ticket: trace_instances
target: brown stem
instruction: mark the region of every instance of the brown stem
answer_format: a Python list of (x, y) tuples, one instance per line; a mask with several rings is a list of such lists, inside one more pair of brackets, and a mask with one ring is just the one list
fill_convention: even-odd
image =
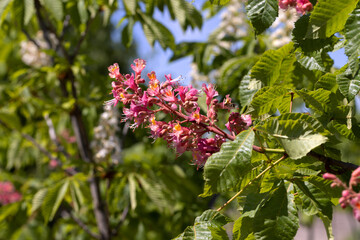
[(290, 102), (289, 111), (291, 114), (293, 105), (294, 92), (289, 93), (291, 94), (291, 98)]

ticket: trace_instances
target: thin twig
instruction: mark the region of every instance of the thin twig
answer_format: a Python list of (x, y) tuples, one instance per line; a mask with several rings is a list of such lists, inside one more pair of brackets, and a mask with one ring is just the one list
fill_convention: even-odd
[(270, 163), (270, 165), (253, 179), (249, 182), (238, 192), (230, 199), (224, 204), (215, 211), (220, 211), (224, 208), (241, 194), (242, 194), (246, 187), (247, 187), (253, 183), (255, 181), (261, 177), (267, 172), (271, 169), (276, 165), (288, 157), (287, 154), (284, 154), (282, 157), (273, 163)]
[(34, 44), (40, 51), (41, 47), (40, 46), (30, 35), (24, 28), (22, 28), (22, 32), (26, 35), (27, 39), (33, 43), (34, 43)]
[(100, 235), (97, 234), (91, 231), (91, 230), (82, 220), (78, 218), (69, 210), (64, 210), (63, 213), (67, 214), (70, 218), (74, 220), (83, 230), (91, 236), (96, 239), (98, 239), (100, 240)]
[(22, 137), (29, 141), (45, 155), (51, 160), (55, 160), (59, 162), (61, 161), (56, 157), (55, 157), (46, 149), (41, 145), (31, 136), (27, 134), (21, 132), (17, 129), (12, 128), (7, 125), (6, 123), (1, 120), (0, 119), (0, 124), (4, 127), (10, 131), (15, 131), (19, 133)]
[(48, 114), (46, 114), (45, 113), (44, 118), (49, 130), (49, 134), (50, 138), (56, 146), (57, 148), (68, 160), (71, 159), (71, 156), (65, 149), (58, 140), (54, 126), (52, 121)]

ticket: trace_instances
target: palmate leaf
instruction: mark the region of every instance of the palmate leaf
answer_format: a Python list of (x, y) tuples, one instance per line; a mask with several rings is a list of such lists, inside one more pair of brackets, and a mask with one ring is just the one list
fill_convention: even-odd
[(202, 196), (208, 196), (220, 192), (225, 192), (235, 188), (241, 180), (242, 176), (247, 172), (252, 170), (251, 158), (252, 152), (252, 147), (254, 140), (254, 133), (252, 129), (250, 129), (242, 132), (237, 136), (235, 140), (224, 143), (221, 147), (220, 151), (212, 155), (207, 161), (204, 167), (205, 190)]
[(353, 100), (360, 90), (360, 75), (358, 74), (355, 76), (352, 75), (352, 72), (350, 68), (347, 68), (344, 73), (337, 75), (336, 80), (338, 84), (340, 92), (346, 97), (349, 102)]
[(45, 197), (43, 201), (42, 209), (42, 213), (46, 222), (51, 221), (54, 217), (60, 205), (64, 198), (69, 186), (70, 180), (66, 180), (61, 182), (53, 187), (49, 188)]
[(252, 101), (253, 97), (257, 91), (261, 89), (261, 83), (259, 80), (253, 79), (250, 77), (250, 73), (248, 73), (248, 74), (244, 76), (240, 83), (239, 88), (239, 99), (242, 106), (248, 105)]
[(286, 152), (290, 158), (295, 159), (299, 159), (305, 156), (313, 149), (326, 142), (327, 141), (326, 132), (320, 133), (322, 129), (317, 121), (313, 119), (313, 124), (310, 120), (310, 117), (305, 117), (306, 114), (294, 113), (296, 114), (289, 113), (280, 116), (279, 118), (273, 118), (268, 120), (264, 125), (256, 127), (257, 130), (262, 131), (278, 139), (283, 146)]
[(207, 210), (200, 216), (195, 219), (194, 226), (190, 226), (186, 228), (184, 232), (175, 238), (173, 240), (194, 240), (211, 239), (228, 240), (228, 237), (224, 228), (222, 227), (226, 224), (232, 221), (232, 220), (226, 217), (217, 211), (213, 210)]
[(314, 39), (321, 38), (325, 38), (329, 37), (339, 31), (343, 29), (347, 19), (348, 19), (349, 15), (355, 8), (358, 0), (340, 0), (342, 1), (334, 0), (319, 0), (315, 6), (311, 14), (306, 36), (306, 38), (310, 38)]
[(261, 81), (266, 86), (271, 86), (275, 84), (279, 79), (281, 75), (281, 68), (283, 60), (287, 67), (290, 67), (288, 61), (285, 61), (289, 56), (293, 50), (293, 43), (290, 43), (276, 50), (269, 50), (264, 53), (261, 57), (259, 61), (255, 64), (251, 70), (251, 77)]
[(62, 0), (44, 0), (44, 4), (47, 9), (52, 13), (56, 20), (60, 21), (61, 20), (62, 20), (64, 14), (63, 11), (63, 5)]
[(345, 52), (349, 59), (349, 65), (352, 71), (353, 75), (359, 70), (359, 60), (358, 58), (360, 54), (360, 31), (359, 27), (360, 23), (360, 4), (358, 4), (357, 8), (351, 13), (345, 25), (344, 34), (347, 41), (347, 43), (345, 46)]
[(247, 5), (246, 8), (247, 14), (254, 28), (255, 28), (256, 34), (259, 34), (266, 30), (275, 20), (278, 15), (278, 1), (276, 0), (249, 0)]
[(171, 13), (173, 13), (176, 18), (179, 22), (184, 32), (187, 28), (189, 26), (193, 28), (197, 27), (200, 29), (202, 25), (202, 16), (193, 5), (189, 2), (185, 0), (171, 0), (169, 1), (170, 5), (169, 8)]
[(329, 112), (334, 111), (337, 105), (336, 95), (332, 92), (327, 90), (322, 89), (318, 89), (314, 91), (307, 91), (305, 89), (301, 90), (296, 90), (295, 92), (301, 97), (308, 107), (309, 107), (320, 114), (328, 113)]
[(223, 5), (224, 5), (228, 3), (230, 0), (208, 0), (212, 3), (210, 4)]
[(175, 41), (174, 37), (168, 29), (163, 25), (162, 24), (151, 17), (145, 14), (140, 11), (136, 11), (143, 20), (143, 27), (145, 35), (149, 43), (153, 46), (155, 41), (159, 42), (162, 48), (166, 49), (168, 47), (172, 49), (174, 49), (175, 45)]
[(271, 198), (263, 204), (260, 209), (258, 209), (254, 218), (254, 233), (255, 239), (274, 240), (272, 239), (286, 240), (290, 240), (294, 238), (299, 227), (299, 222), (295, 205), (292, 194), (288, 194), (285, 187), (285, 184), (282, 183), (272, 194)]
[(283, 182), (277, 182), (277, 184), (273, 187), (271, 191), (261, 194), (257, 193), (258, 194), (252, 193), (247, 195), (245, 204), (242, 216), (235, 222), (233, 230), (233, 240), (269, 239), (267, 240), (277, 239), (288, 240), (293, 239), (299, 226), (296, 207), (293, 199), (293, 195), (287, 193), (285, 185)]
[(309, 53), (307, 54), (303, 54), (299, 52), (296, 53), (297, 61), (304, 67), (309, 70), (318, 70), (323, 72), (328, 71), (329, 71), (332, 65), (333, 65), (333, 61), (327, 53), (323, 51), (321, 52), (316, 51), (316, 52)]
[[(279, 86), (273, 87), (264, 87), (257, 91), (255, 95), (254, 95), (250, 105), (252, 109), (250, 112), (253, 117), (257, 117), (267, 113), (272, 114), (276, 112), (277, 107), (284, 104), (288, 103), (288, 107), (289, 106), (290, 100), (290, 96), (289, 92), (285, 89)], [(285, 100), (288, 95), (288, 101)]]
[(308, 181), (295, 180), (296, 188), (298, 194), (301, 200), (301, 207), (303, 212), (308, 215), (315, 215), (320, 213), (326, 216), (330, 219), (332, 219), (332, 207), (331, 196), (324, 191), (325, 184), (321, 184), (321, 180), (325, 183), (326, 180), (322, 179), (316, 176), (312, 176)]
[(335, 92), (338, 87), (336, 81), (336, 75), (332, 73), (327, 73), (321, 77), (315, 84), (315, 89), (319, 89), (322, 88), (330, 91)]

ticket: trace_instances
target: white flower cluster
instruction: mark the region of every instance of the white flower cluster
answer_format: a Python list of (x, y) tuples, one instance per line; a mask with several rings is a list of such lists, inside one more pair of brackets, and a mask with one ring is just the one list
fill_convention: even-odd
[[(21, 50), (20, 48), (21, 57), (22, 61), (27, 65), (37, 68), (44, 66), (50, 65), (51, 57), (41, 50), (44, 50), (49, 49), (48, 43), (45, 41), (42, 30), (40, 31), (36, 33), (36, 38), (33, 40), (36, 41), (37, 45), (33, 42), (29, 40), (27, 41), (22, 41), (20, 44)], [(50, 34), (50, 40), (54, 45), (57, 41), (56, 38), (53, 34)]]
[[(210, 38), (214, 38), (218, 45), (223, 48), (230, 50), (235, 51), (234, 47), (239, 46), (237, 41), (227, 41), (223, 39), (226, 37), (237, 39), (246, 36), (248, 31), (249, 25), (245, 11), (244, 0), (231, 0), (227, 6), (221, 14), (221, 21), (218, 28), (211, 34)], [(201, 85), (201, 83), (210, 82), (218, 76), (218, 71), (214, 70), (210, 72), (209, 76), (201, 74), (198, 69), (197, 64), (193, 63), (192, 62), (190, 75), (192, 79), (192, 84), (196, 87)], [(215, 47), (214, 50), (215, 53), (221, 51)]]
[(91, 146), (94, 151), (95, 155), (95, 160), (98, 162), (105, 160), (111, 155), (112, 163), (117, 164), (121, 163), (121, 145), (119, 137), (116, 135), (119, 130), (118, 122), (119, 124), (120, 115), (117, 108), (110, 108), (106, 105), (103, 112), (100, 117), (99, 125), (94, 128), (94, 139), (91, 143)]
[[(243, 0), (231, 0), (227, 7), (221, 14), (221, 21), (218, 28), (217, 33), (217, 39), (220, 40), (227, 36), (230, 36), (236, 39), (243, 37), (247, 35), (248, 28), (248, 24), (244, 5)], [(228, 41), (220, 41), (219, 44), (222, 47), (230, 50), (232, 46), (232, 42)]]
[(271, 31), (270, 37), (270, 41), (273, 47), (278, 48), (290, 42), (291, 41), (291, 37), (292, 31), (294, 28), (294, 23), (298, 20), (299, 16), (295, 8), (289, 8), (285, 10), (279, 8), (279, 15), (278, 17), (272, 25), (270, 29)]

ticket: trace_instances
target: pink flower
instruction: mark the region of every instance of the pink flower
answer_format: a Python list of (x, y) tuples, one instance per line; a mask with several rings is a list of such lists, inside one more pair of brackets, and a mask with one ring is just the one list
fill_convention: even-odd
[(194, 121), (198, 123), (200, 123), (201, 119), (200, 109), (199, 107), (193, 112), (192, 112), (189, 118), (189, 121)]
[(211, 103), (212, 99), (216, 96), (218, 96), (218, 92), (215, 90), (213, 85), (211, 84), (208, 85), (208, 88), (205, 83), (202, 86), (202, 88), (206, 95), (206, 104), (209, 106)]
[(178, 94), (177, 94), (180, 98), (180, 99), (183, 103), (185, 102), (186, 92), (188, 91), (188, 87), (180, 86), (173, 91), (178, 92)]
[(240, 132), (249, 128), (249, 127), (252, 123), (251, 116), (249, 115), (240, 115), (240, 113), (238, 113), (232, 112), (229, 117), (229, 119), (227, 123), (225, 125), (228, 130), (236, 135), (240, 133)]
[(131, 67), (135, 73), (137, 75), (135, 76), (141, 75), (142, 70), (144, 69), (146, 65), (146, 61), (142, 59), (138, 59), (134, 60), (135, 65), (131, 65)]
[(178, 99), (177, 99), (171, 86), (169, 86), (166, 88), (161, 90), (161, 91), (163, 98), (161, 98), (165, 101), (172, 103), (176, 103)]
[(119, 81), (123, 80), (123, 76), (120, 73), (120, 71), (118, 63), (114, 63), (114, 64), (109, 66), (108, 68), (109, 72), (109, 76), (112, 78), (114, 78), (118, 80)]
[(124, 83), (126, 85), (131, 89), (134, 91), (137, 91), (139, 87), (138, 86), (135, 82), (135, 79), (133, 74), (130, 75), (128, 74), (125, 76), (126, 80)]
[(3, 182), (0, 182), (0, 204), (5, 205), (15, 202), (20, 201), (22, 197), (22, 195), (18, 192), (15, 189), (12, 183), (7, 181)]

